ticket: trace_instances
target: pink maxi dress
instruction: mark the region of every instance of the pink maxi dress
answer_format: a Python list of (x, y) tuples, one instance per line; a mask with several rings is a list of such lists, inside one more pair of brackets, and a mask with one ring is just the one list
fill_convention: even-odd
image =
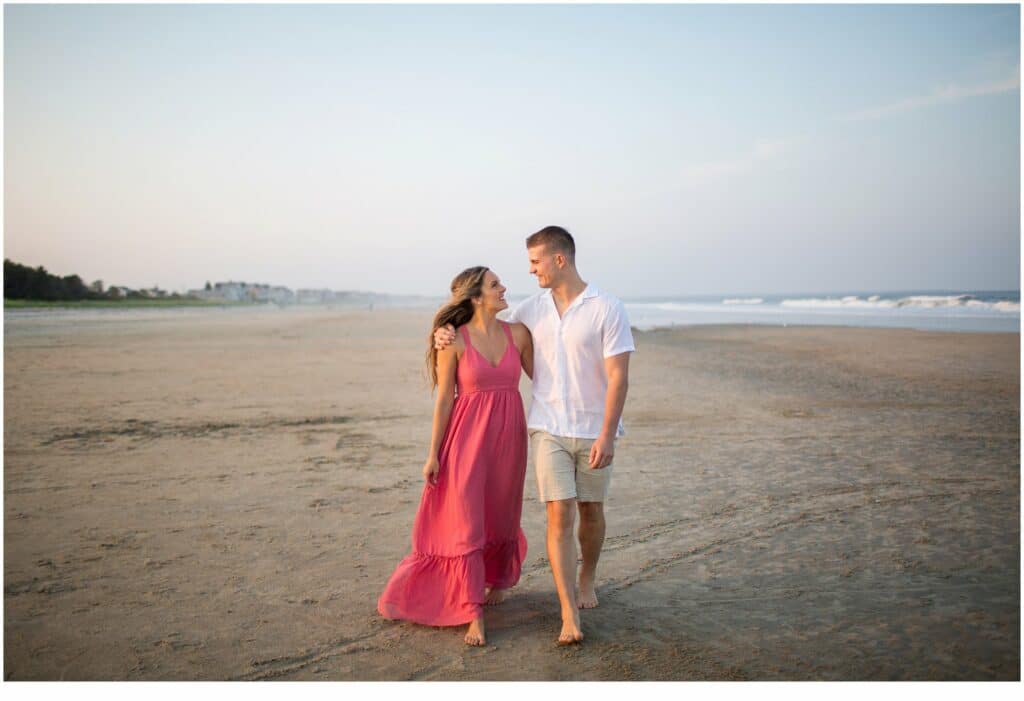
[(501, 322), (507, 341), (507, 349), (495, 368), (472, 346), (465, 326), (460, 329), (467, 347), (456, 369), (456, 396), (439, 454), (439, 469), (436, 485), (425, 485), (413, 527), (411, 553), (399, 563), (379, 599), (378, 610), (385, 618), (407, 620), (424, 625), (447, 626), (466, 624), (481, 616), (486, 586), (500, 590), (517, 584), (528, 545), (520, 525), (528, 442), (524, 408), (518, 388), (521, 371), (520, 360), (508, 324)]

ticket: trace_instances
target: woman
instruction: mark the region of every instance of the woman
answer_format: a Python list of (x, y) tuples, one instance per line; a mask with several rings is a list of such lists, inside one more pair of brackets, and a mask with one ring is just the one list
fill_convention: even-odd
[(500, 603), (506, 590), (518, 582), (527, 545), (520, 523), (528, 441), (523, 404), (518, 389), (521, 367), (532, 376), (532, 345), (529, 331), (522, 325), (498, 321), (497, 314), (509, 306), (504, 299), (505, 288), (495, 274), (483, 266), (463, 270), (451, 283), (452, 298), (436, 315), (431, 330), (450, 323), (457, 328), (456, 341), (444, 350), (435, 350), (433, 335), (428, 338), (427, 369), (437, 393), (430, 451), (423, 469), (425, 484), (413, 528), (411, 553), (399, 564), (377, 603), (381, 615), (436, 626), (469, 624), (464, 642), (478, 646), (486, 643), (482, 605)]

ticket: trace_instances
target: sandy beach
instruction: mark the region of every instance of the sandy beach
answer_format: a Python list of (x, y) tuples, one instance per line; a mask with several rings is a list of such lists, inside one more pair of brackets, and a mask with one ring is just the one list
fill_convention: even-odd
[(528, 471), (523, 523), (530, 545), (522, 579), (507, 602), (488, 612), (488, 647), (466, 648), (461, 631), (382, 620), (375, 612), (376, 596), (408, 548), (433, 410), (422, 364), (431, 311), (262, 308), (4, 315), (4, 658), (6, 680), (839, 680), (1017, 680), (1020, 673), (1019, 335), (833, 327), (704, 326), (635, 333), (637, 347), (612, 485), (597, 609), (583, 612), (584, 645), (559, 649), (557, 601), (544, 552), (544, 513)]

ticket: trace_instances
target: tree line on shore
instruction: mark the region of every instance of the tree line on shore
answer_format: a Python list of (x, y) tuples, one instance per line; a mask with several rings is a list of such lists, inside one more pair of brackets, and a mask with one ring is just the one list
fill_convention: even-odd
[(172, 298), (181, 298), (178, 294), (168, 295), (163, 290), (141, 291), (115, 286), (104, 291), (103, 282), (98, 280), (88, 286), (78, 275), (58, 276), (48, 273), (43, 266), (32, 268), (4, 258), (4, 298), (14, 300), (67, 301), (135, 299), (151, 299), (155, 297)]

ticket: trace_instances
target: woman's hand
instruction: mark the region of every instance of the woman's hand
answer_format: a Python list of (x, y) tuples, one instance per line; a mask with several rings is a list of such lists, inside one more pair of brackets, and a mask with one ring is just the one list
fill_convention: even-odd
[(439, 460), (433, 456), (427, 460), (423, 468), (423, 475), (426, 482), (430, 485), (436, 485), (439, 471)]

